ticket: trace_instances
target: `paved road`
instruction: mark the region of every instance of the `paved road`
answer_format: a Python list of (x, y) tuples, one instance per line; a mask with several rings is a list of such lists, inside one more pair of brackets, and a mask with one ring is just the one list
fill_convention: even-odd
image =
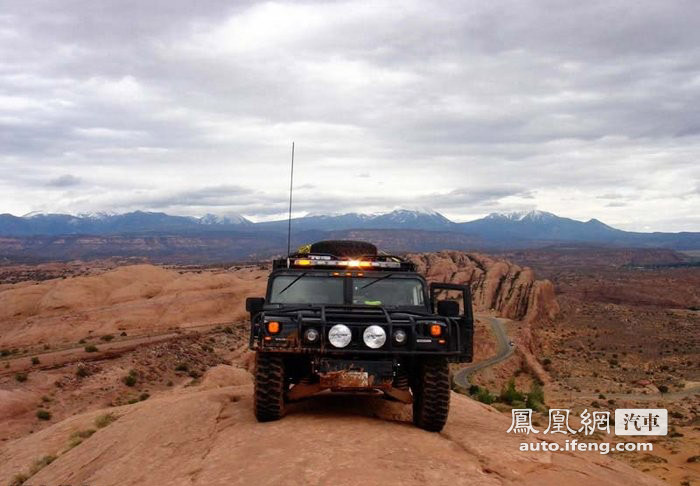
[(453, 378), (454, 383), (464, 388), (468, 388), (470, 384), (468, 380), (468, 376), (473, 373), (480, 370), (496, 364), (506, 359), (513, 354), (515, 348), (509, 345), (509, 339), (503, 325), (507, 320), (502, 318), (497, 318), (487, 317), (486, 320), (491, 324), (492, 330), (498, 341), (498, 349), (497, 354), (490, 358), (477, 363), (472, 364), (458, 371)]

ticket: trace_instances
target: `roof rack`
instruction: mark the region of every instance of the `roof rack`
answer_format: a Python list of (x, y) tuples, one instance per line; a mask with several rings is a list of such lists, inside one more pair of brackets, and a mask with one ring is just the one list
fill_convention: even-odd
[(416, 265), (412, 262), (408, 261), (401, 257), (396, 255), (367, 255), (347, 257), (323, 253), (295, 253), (290, 255), (286, 258), (273, 260), (273, 269), (290, 268), (339, 269), (358, 269), (370, 271), (382, 271), (386, 270), (397, 271), (408, 271), (412, 272), (416, 271)]

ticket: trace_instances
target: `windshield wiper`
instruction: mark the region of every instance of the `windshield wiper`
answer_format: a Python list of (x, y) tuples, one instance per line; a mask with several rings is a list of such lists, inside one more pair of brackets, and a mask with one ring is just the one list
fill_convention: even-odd
[(386, 275), (378, 278), (375, 280), (361, 287), (360, 290), (363, 289), (364, 289), (380, 281), (388, 278), (394, 275), (393, 273), (390, 273)]
[(307, 272), (305, 272), (301, 274), (291, 282), (284, 288), (277, 294), (280, 295), (290, 288), (291, 287), (299, 280), (307, 274)]

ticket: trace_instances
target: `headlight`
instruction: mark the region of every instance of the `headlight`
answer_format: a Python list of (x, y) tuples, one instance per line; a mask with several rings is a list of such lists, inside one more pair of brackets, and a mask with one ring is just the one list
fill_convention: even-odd
[(399, 344), (403, 344), (405, 343), (407, 339), (407, 335), (405, 331), (399, 329), (394, 332), (393, 336), (395, 343)]
[(364, 330), (363, 337), (364, 342), (368, 347), (373, 349), (377, 349), (383, 346), (386, 341), (386, 333), (382, 327), (375, 325), (373, 325), (368, 327)]
[(310, 328), (305, 331), (304, 336), (305, 340), (310, 343), (316, 342), (318, 340), (319, 334), (317, 330), (313, 328)]
[(351, 330), (348, 326), (341, 324), (336, 324), (329, 330), (328, 337), (329, 341), (334, 347), (338, 348), (342, 348), (347, 346), (351, 342), (352, 336)]

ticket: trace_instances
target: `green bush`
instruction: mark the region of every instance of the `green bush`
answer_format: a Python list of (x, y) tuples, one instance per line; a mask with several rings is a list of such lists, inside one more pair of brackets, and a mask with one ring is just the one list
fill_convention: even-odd
[(36, 412), (36, 414), (37, 418), (41, 420), (50, 420), (52, 416), (50, 412), (46, 410), (42, 409), (41, 409)]
[(90, 353), (99, 351), (99, 349), (94, 345), (88, 345), (84, 347), (85, 352), (86, 352)]
[(477, 393), (475, 398), (479, 401), (486, 404), (491, 404), (495, 402), (496, 401), (496, 397), (490, 393), (488, 389), (484, 388), (480, 388), (478, 392)]
[(39, 358), (35, 356), (36, 357), (32, 357), (31, 360), (32, 365), (36, 365), (40, 364), (40, 360)]
[(513, 378), (511, 378), (503, 389), (502, 388), (499, 399), (503, 402), (509, 404), (513, 404), (514, 401), (522, 402), (525, 400), (525, 396), (520, 392), (516, 388), (515, 383)]
[(106, 342), (108, 342), (114, 339), (114, 336), (110, 334), (106, 335), (102, 335), (100, 339)]
[(545, 402), (544, 391), (541, 384), (537, 381), (533, 381), (531, 385), (530, 390), (527, 395), (527, 403), (535, 403), (544, 404)]
[(187, 372), (189, 369), (188, 365), (185, 363), (180, 363), (175, 367), (175, 371), (180, 372)]
[(123, 377), (122, 380), (125, 385), (131, 387), (135, 386), (137, 382), (137, 380), (136, 376), (130, 374)]
[(16, 381), (20, 382), (24, 382), (27, 381), (28, 377), (28, 374), (23, 372), (19, 372), (15, 374), (15, 377)]
[(87, 367), (82, 365), (78, 365), (76, 372), (76, 376), (80, 378), (84, 378), (85, 377), (90, 376), (91, 372), (90, 371)]

